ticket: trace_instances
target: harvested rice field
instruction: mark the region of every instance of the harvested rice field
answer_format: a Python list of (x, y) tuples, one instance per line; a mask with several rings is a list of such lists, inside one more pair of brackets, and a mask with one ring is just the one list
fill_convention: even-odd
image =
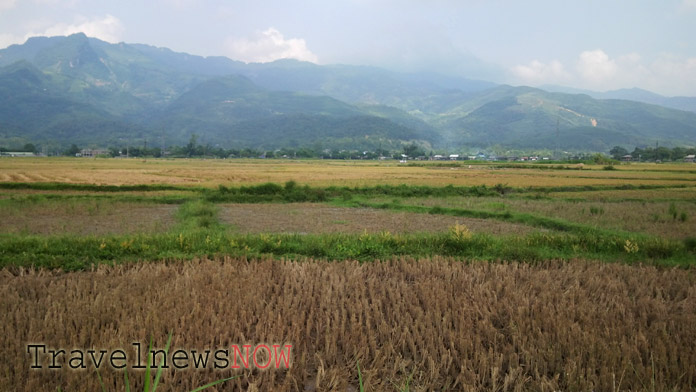
[(172, 160), (41, 158), (0, 159), (0, 182), (53, 182), (110, 185), (165, 184), (188, 186), (248, 185), (268, 182), (281, 183), (292, 179), (302, 184), (317, 186), (371, 186), (385, 184), (395, 185), (399, 184), (441, 186), (452, 184), (462, 186), (506, 184), (510, 186), (532, 186), (537, 187), (594, 185), (696, 185), (696, 171), (692, 165), (665, 165), (662, 172), (640, 170), (641, 165), (628, 165), (621, 170), (609, 171), (601, 170), (602, 166), (583, 165), (581, 170), (534, 170), (522, 165), (518, 168), (493, 164), (458, 165), (454, 167), (444, 167), (425, 162), (421, 165), (404, 165), (393, 162), (317, 160), (223, 160), (182, 159)]
[(365, 208), (350, 208), (304, 203), (296, 204), (222, 204), (220, 214), (221, 221), (232, 226), (232, 230), (244, 233), (298, 233), (302, 234), (341, 233), (373, 233), (388, 232), (393, 234), (404, 233), (437, 232), (447, 232), (455, 224), (463, 224), (473, 232), (501, 235), (520, 234), (528, 234), (539, 230), (529, 226), (482, 219), (378, 210)]
[[(60, 191), (44, 189), (4, 189), (0, 191), (0, 199), (22, 199), (32, 195), (63, 196), (83, 196), (100, 197), (103, 199), (109, 198), (109, 192), (98, 192), (87, 190), (60, 190)], [(197, 195), (196, 191), (178, 190), (166, 190), (156, 191), (123, 191), (119, 192), (120, 195), (129, 196), (134, 198), (143, 197), (161, 197), (184, 198), (189, 198)]]
[[(689, 187), (677, 188), (626, 190), (608, 190), (577, 192), (550, 192), (543, 194), (544, 197), (564, 199), (592, 200), (603, 201), (646, 200), (693, 200), (696, 194), (696, 187), (690, 186)], [(534, 197), (534, 194), (529, 195)]]
[[(617, 229), (631, 232), (646, 233), (669, 238), (682, 239), (694, 236), (696, 232), (696, 203), (690, 200), (662, 201), (632, 201), (614, 202), (600, 201), (513, 199), (514, 198), (488, 197), (471, 198), (467, 197), (457, 197), (439, 198), (432, 197), (428, 198), (413, 198), (408, 201), (409, 204), (424, 206), (435, 206), (501, 212), (509, 211), (558, 218), (591, 226)], [(387, 199), (377, 198), (373, 202), (382, 202)]]
[(57, 200), (48, 202), (14, 201), (6, 201), (0, 204), (0, 232), (45, 235), (71, 234), (78, 235), (97, 235), (163, 232), (171, 228), (175, 222), (174, 215), (178, 206), (168, 205), (153, 205), (92, 200), (85, 201), (63, 200)]
[[(290, 368), (214, 369), (210, 362), (204, 370), (195, 370), (192, 359), (176, 362), (189, 368), (174, 370), (172, 359), (162, 376), (162, 391), (191, 390), (212, 380), (238, 375), (216, 390), (358, 391), (359, 383), (358, 365), (366, 391), (402, 390), (407, 383), (412, 391), (447, 390), (477, 391), (486, 390), (554, 391), (559, 390), (692, 390), (696, 378), (696, 276), (693, 270), (667, 269), (581, 261), (567, 262), (550, 261), (537, 266), (517, 263), (468, 263), (440, 258), (417, 260), (402, 258), (380, 263), (229, 259), (100, 267), (79, 273), (24, 269), (5, 269), (0, 276), (0, 300), (4, 330), (0, 340), (0, 356), (12, 359), (0, 374), (0, 384), (17, 391), (101, 390), (92, 363), (86, 370), (48, 370), (51, 355), (37, 355), (41, 369), (28, 369), (33, 360), (24, 342), (46, 343), (49, 347), (123, 349), (132, 363), (136, 362), (136, 342), (146, 345), (151, 333), (157, 349), (162, 349), (171, 330), (173, 350), (223, 350), (235, 344), (292, 344)], [(124, 390), (123, 371), (104, 366), (99, 372), (109, 390)], [(144, 370), (128, 369), (134, 390), (143, 390)], [(64, 357), (56, 362), (65, 368), (69, 365)]]

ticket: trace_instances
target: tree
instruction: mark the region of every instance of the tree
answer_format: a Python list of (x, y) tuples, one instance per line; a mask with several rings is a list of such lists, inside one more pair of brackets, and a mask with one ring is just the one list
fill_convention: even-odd
[(35, 145), (31, 143), (24, 144), (23, 151), (35, 153), (37, 152), (36, 146)]
[(599, 153), (595, 153), (591, 158), (591, 159), (595, 164), (608, 165), (613, 163), (609, 158), (604, 155)]
[(609, 152), (614, 159), (619, 160), (624, 156), (629, 154), (627, 150), (625, 148), (618, 146), (614, 146)]
[(69, 156), (73, 156), (73, 158), (77, 154), (81, 152), (81, 150), (76, 144), (72, 144), (70, 148), (67, 149), (64, 153), (64, 155)]
[(671, 156), (673, 160), (681, 160), (687, 155), (686, 150), (687, 152), (686, 148), (680, 147), (676, 147), (672, 149), (672, 151)]
[(416, 157), (425, 155), (425, 151), (419, 146), (415, 143), (412, 143), (405, 146), (404, 147), (404, 154), (408, 156), (409, 157)]
[(655, 151), (655, 159), (657, 160), (664, 161), (662, 162), (671, 160), (672, 152), (671, 150), (665, 147), (659, 146)]
[(185, 149), (186, 155), (190, 157), (196, 154), (197, 140), (198, 136), (194, 133), (193, 133), (190, 138), (189, 142), (186, 147)]

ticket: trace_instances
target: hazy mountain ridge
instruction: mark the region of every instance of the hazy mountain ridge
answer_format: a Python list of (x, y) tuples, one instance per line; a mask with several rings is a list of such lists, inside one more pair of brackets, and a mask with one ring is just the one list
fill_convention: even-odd
[[(53, 139), (80, 142), (97, 138), (111, 141), (126, 135), (142, 135), (137, 126), (127, 123), (99, 107), (83, 102), (71, 99), (56, 88), (50, 77), (44, 74), (27, 62), (19, 62), (0, 70), (0, 138), (22, 137), (29, 141), (46, 139), (46, 134), (50, 134)], [(82, 135), (93, 135), (87, 138)]]
[(646, 90), (638, 88), (623, 89), (600, 92), (588, 90), (575, 89), (561, 86), (547, 85), (539, 88), (552, 92), (557, 92), (571, 94), (584, 94), (596, 99), (616, 99), (633, 101), (657, 105), (679, 110), (696, 112), (696, 97), (686, 97), (682, 96), (668, 97)]
[[(614, 145), (650, 145), (659, 140), (661, 145), (696, 144), (696, 113), (620, 99), (597, 99), (585, 94), (570, 94), (525, 87), (497, 86), (488, 82), (431, 74), (403, 74), (372, 67), (314, 64), (287, 59), (265, 64), (247, 64), (222, 57), (201, 57), (140, 44), (111, 44), (79, 34), (66, 37), (36, 38), (0, 51), (0, 141), (24, 139), (33, 142), (51, 141), (103, 145), (123, 140), (166, 138), (169, 143), (184, 144), (194, 132), (203, 141), (224, 146), (273, 148), (311, 145), (329, 148), (395, 148), (412, 141), (439, 148), (484, 147), (496, 146), (531, 149), (569, 149), (606, 151)], [(631, 96), (662, 103), (667, 98), (641, 90), (614, 91), (612, 97)], [(682, 103), (688, 107), (691, 98), (683, 98)]]
[[(580, 94), (552, 93), (535, 88), (502, 86), (485, 93), (453, 111), (448, 117), (453, 119), (444, 125), (456, 136), (461, 134), (462, 140), (472, 140), (481, 145), (501, 144), (532, 148), (542, 145), (552, 148), (606, 150), (615, 145), (633, 146), (653, 143), (658, 140), (664, 144), (694, 143), (694, 122), (696, 114), (643, 103), (623, 100), (599, 100)], [(466, 134), (458, 133), (460, 129), (468, 130)]]

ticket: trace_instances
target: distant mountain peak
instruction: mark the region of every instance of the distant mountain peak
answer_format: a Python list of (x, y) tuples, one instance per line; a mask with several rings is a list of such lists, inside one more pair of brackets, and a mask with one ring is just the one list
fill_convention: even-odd
[(645, 101), (665, 106), (696, 107), (690, 98), (667, 98), (637, 88), (598, 93), (579, 90), (551, 93), (539, 88), (502, 85), (430, 72), (395, 72), (371, 66), (320, 65), (287, 58), (266, 64), (237, 62), (225, 57), (202, 57), (144, 44), (110, 43), (80, 33), (61, 37), (36, 37), (0, 51), (0, 134), (7, 139), (38, 143), (53, 138), (64, 143), (113, 144), (119, 137), (151, 139), (165, 135), (168, 143), (185, 143), (194, 132), (204, 140), (230, 147), (270, 147), (322, 145), (326, 148), (397, 148), (412, 141), (447, 149), (502, 146), (509, 148), (606, 151), (615, 145), (629, 146), (659, 140), (661, 145), (696, 144), (696, 114), (632, 101)]

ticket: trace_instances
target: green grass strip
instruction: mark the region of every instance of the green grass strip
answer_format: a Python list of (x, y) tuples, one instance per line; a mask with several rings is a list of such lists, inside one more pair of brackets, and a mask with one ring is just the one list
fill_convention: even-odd
[(618, 230), (601, 229), (596, 227), (568, 221), (562, 219), (545, 217), (526, 213), (521, 213), (509, 211), (494, 211), (476, 210), (456, 208), (448, 208), (437, 206), (432, 207), (407, 205), (396, 203), (371, 203), (359, 200), (341, 201), (336, 200), (333, 204), (350, 207), (362, 207), (420, 213), (436, 214), (471, 218), (486, 219), (492, 219), (506, 222), (515, 223), (558, 231), (580, 234), (584, 234), (588, 233), (596, 235), (647, 236), (647, 235), (626, 232)]
[(160, 191), (201, 191), (205, 189), (201, 187), (179, 186), (163, 184), (149, 184), (127, 185), (107, 185), (51, 182), (47, 183), (38, 182), (34, 183), (18, 182), (0, 182), (0, 189), (19, 190), (37, 190), (60, 191), (80, 191), (103, 192), (128, 192), (139, 191), (143, 192)]
[(0, 234), (0, 267), (17, 266), (30, 266), (69, 270), (82, 270), (94, 265), (144, 261), (189, 259), (194, 257), (226, 255), (237, 257), (256, 257), (266, 255), (291, 258), (304, 257), (333, 260), (358, 260), (366, 262), (390, 259), (396, 256), (429, 257), (438, 255), (458, 258), (463, 260), (514, 261), (535, 263), (553, 259), (568, 260), (578, 258), (673, 266), (692, 266), (696, 258), (696, 240), (677, 241), (636, 235), (600, 235), (595, 232), (573, 233), (536, 233), (524, 236), (495, 236), (476, 234), (463, 237), (454, 233), (396, 235), (387, 232), (372, 234), (323, 234), (311, 235), (289, 234), (263, 234), (251, 235), (229, 234), (224, 231), (200, 229), (186, 232), (149, 235), (133, 235), (93, 237), (70, 236), (26, 236), (10, 234)]
[(635, 185), (627, 184), (615, 186), (591, 186), (511, 187), (504, 184), (471, 186), (456, 186), (450, 185), (441, 187), (410, 185), (382, 185), (367, 187), (319, 187), (301, 186), (292, 180), (283, 185), (268, 183), (250, 186), (228, 187), (221, 185), (217, 188), (191, 187), (157, 184), (129, 185), (106, 185), (59, 183), (28, 183), (0, 182), (0, 189), (15, 190), (80, 191), (111, 193), (128, 192), (180, 191), (193, 193), (201, 196), (208, 201), (216, 203), (226, 202), (247, 203), (270, 202), (324, 202), (331, 198), (349, 198), (357, 196), (422, 197), (430, 196), (435, 197), (464, 196), (481, 197), (532, 193), (541, 194), (555, 192), (583, 192), (617, 190), (646, 190), (676, 188), (689, 188), (695, 186), (682, 184), (672, 185)]
[(153, 204), (180, 204), (200, 198), (195, 196), (175, 195), (147, 196), (120, 194), (75, 194), (71, 195), (59, 194), (26, 194), (24, 195), (12, 195), (8, 198), (4, 199), (0, 199), (0, 205), (6, 205), (18, 203), (37, 203), (53, 201), (60, 201), (101, 200), (118, 202)]

